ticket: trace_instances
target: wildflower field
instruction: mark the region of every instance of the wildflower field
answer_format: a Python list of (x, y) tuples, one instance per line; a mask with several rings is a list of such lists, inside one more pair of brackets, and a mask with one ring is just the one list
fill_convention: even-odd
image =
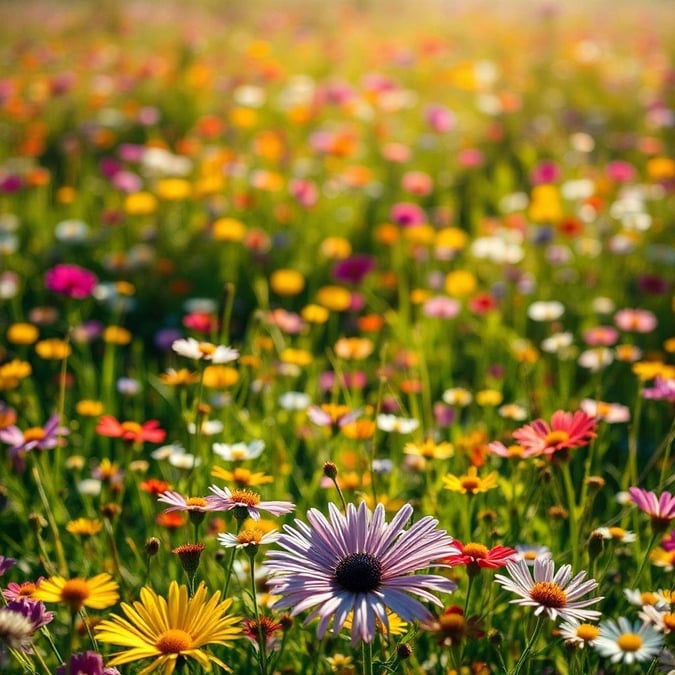
[(29, 1), (0, 6), (0, 672), (75, 675), (229, 672), (241, 674), (675, 674), (675, 424), (675, 5), (659, 0), (489, 3), (477, 0), (251, 2)]

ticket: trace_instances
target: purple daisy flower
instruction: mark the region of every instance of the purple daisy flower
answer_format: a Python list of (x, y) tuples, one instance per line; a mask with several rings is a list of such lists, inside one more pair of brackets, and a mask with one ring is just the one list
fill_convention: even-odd
[(270, 593), (282, 596), (274, 605), (278, 608), (291, 608), (292, 616), (312, 608), (305, 622), (319, 617), (317, 634), (321, 639), (332, 622), (333, 634), (339, 633), (348, 618), (352, 617), (351, 641), (354, 646), (360, 641), (371, 642), (374, 638), (377, 620), (388, 631), (387, 607), (407, 621), (432, 619), (431, 613), (413, 594), (426, 601), (443, 606), (433, 591), (452, 592), (457, 585), (443, 576), (413, 573), (459, 551), (452, 544), (453, 539), (445, 531), (437, 529), (438, 521), (430, 517), (422, 518), (406, 531), (402, 529), (414, 511), (411, 505), (403, 506), (388, 525), (385, 521), (385, 508), (379, 503), (373, 512), (363, 503), (357, 508), (350, 503), (344, 516), (332, 502), (329, 506), (329, 520), (315, 508), (307, 512), (308, 525), (296, 519), (296, 527), (285, 526), (278, 543), (285, 550), (268, 552), (266, 563), (271, 573)]
[(6, 606), (6, 610), (18, 613), (27, 618), (32, 623), (34, 632), (51, 622), (54, 617), (54, 613), (46, 610), (45, 605), (40, 601), (34, 600), (27, 598), (19, 598), (9, 602)]
[(67, 667), (65, 664), (58, 667), (56, 671), (56, 675), (67, 675), (76, 673), (79, 675), (119, 675), (119, 671), (115, 668), (108, 668), (104, 667), (103, 658), (99, 653), (92, 651), (72, 654)]
[(358, 254), (337, 262), (334, 266), (332, 272), (332, 276), (335, 281), (349, 283), (355, 285), (361, 284), (364, 279), (375, 267), (375, 261), (371, 256), (363, 254)]
[(34, 450), (46, 450), (55, 448), (59, 441), (59, 437), (69, 433), (68, 427), (59, 426), (59, 415), (54, 415), (47, 422), (44, 427), (34, 427), (24, 431), (13, 425), (0, 430), (0, 442), (10, 445), (8, 452), (16, 470), (22, 472), (25, 468), (25, 455)]
[(260, 510), (267, 511), (277, 516), (288, 513), (295, 509), (295, 504), (285, 501), (262, 501), (257, 493), (246, 489), (235, 489), (231, 491), (226, 487), (222, 489), (213, 485), (208, 489), (215, 494), (206, 498), (208, 505), (208, 510), (217, 511), (235, 511), (235, 517), (243, 516), (242, 520), (249, 517), (255, 520), (260, 520)]
[(0, 555), (0, 576), (3, 576), (9, 569), (15, 565), (17, 561), (16, 559), (7, 557)]

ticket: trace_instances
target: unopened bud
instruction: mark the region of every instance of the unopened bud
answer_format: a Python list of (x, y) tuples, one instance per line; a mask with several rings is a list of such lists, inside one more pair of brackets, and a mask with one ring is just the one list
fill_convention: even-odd
[(155, 555), (159, 552), (161, 541), (156, 537), (151, 537), (146, 540), (145, 545), (145, 551), (147, 556), (151, 557)]
[(412, 646), (408, 643), (401, 643), (397, 646), (396, 653), (397, 651), (397, 656), (399, 660), (405, 660), (409, 658), (412, 654), (413, 650)]
[(338, 474), (338, 470), (336, 465), (332, 462), (324, 462), (323, 469), (323, 474), (331, 480), (335, 480)]

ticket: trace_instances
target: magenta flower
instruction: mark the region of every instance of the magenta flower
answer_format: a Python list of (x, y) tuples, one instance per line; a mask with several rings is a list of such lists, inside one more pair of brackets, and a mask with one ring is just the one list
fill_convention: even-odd
[(433, 618), (428, 609), (412, 595), (441, 606), (433, 591), (452, 592), (456, 587), (455, 583), (440, 575), (414, 573), (459, 552), (452, 544), (453, 540), (446, 532), (437, 528), (438, 521), (430, 517), (422, 517), (407, 532), (403, 528), (413, 513), (412, 505), (403, 506), (388, 525), (385, 521), (385, 508), (379, 503), (373, 512), (362, 502), (358, 508), (349, 503), (344, 516), (334, 504), (329, 504), (329, 519), (316, 509), (307, 511), (308, 525), (297, 519), (294, 527), (286, 526), (278, 542), (285, 551), (268, 551), (266, 563), (271, 573), (270, 593), (282, 596), (274, 605), (278, 608), (290, 608), (293, 616), (311, 608), (306, 623), (318, 617), (317, 635), (321, 639), (331, 624), (333, 634), (339, 633), (348, 617), (352, 616), (351, 642), (354, 647), (359, 641), (370, 642), (374, 639), (376, 619), (388, 630), (387, 607), (407, 621), (419, 620), (428, 621)]
[(278, 516), (288, 513), (295, 509), (295, 505), (291, 502), (283, 501), (262, 501), (257, 493), (246, 489), (235, 489), (231, 491), (226, 487), (222, 489), (213, 485), (208, 489), (215, 494), (206, 498), (209, 511), (235, 511), (235, 517), (249, 517), (255, 520), (260, 520), (260, 509)]
[(46, 287), (51, 291), (75, 299), (83, 299), (90, 296), (98, 282), (97, 276), (92, 272), (77, 265), (69, 264), (59, 264), (47, 271), (45, 278)]
[(355, 285), (361, 284), (364, 279), (375, 267), (375, 261), (370, 255), (359, 254), (347, 258), (336, 263), (332, 270), (331, 276), (336, 281), (348, 283)]
[(649, 491), (636, 487), (632, 487), (628, 489), (632, 500), (639, 508), (650, 516), (654, 528), (660, 531), (664, 531), (672, 520), (675, 520), (675, 495), (665, 491), (664, 490), (658, 498), (654, 492)]
[(392, 206), (390, 213), (391, 220), (396, 224), (403, 227), (408, 227), (427, 222), (427, 217), (423, 209), (416, 204), (404, 202), (400, 202)]
[(27, 598), (19, 598), (8, 602), (5, 609), (9, 611), (15, 612), (27, 618), (33, 626), (33, 630), (36, 631), (49, 623), (53, 620), (54, 616), (53, 612), (47, 611), (45, 605), (40, 601), (34, 600)]
[(657, 376), (654, 380), (652, 387), (643, 389), (642, 394), (644, 398), (655, 400), (666, 400), (670, 402), (675, 402), (675, 379), (667, 379)]
[(571, 413), (559, 410), (553, 414), (550, 425), (542, 419), (537, 419), (531, 424), (520, 428), (513, 433), (513, 437), (527, 452), (534, 451), (542, 454), (551, 455), (558, 451), (585, 446), (596, 436), (595, 431), (597, 420), (581, 410)]
[(675, 529), (670, 532), (670, 534), (665, 536), (661, 539), (661, 547), (666, 551), (670, 552), (675, 550)]

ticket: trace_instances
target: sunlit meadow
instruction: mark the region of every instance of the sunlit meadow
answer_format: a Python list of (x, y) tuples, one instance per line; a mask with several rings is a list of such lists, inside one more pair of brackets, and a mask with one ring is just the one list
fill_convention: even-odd
[(76, 675), (228, 672), (248, 674), (570, 674), (675, 673), (675, 482), (672, 453), (675, 404), (674, 8), (668, 1), (330, 2), (44, 2), (0, 4), (0, 672)]

